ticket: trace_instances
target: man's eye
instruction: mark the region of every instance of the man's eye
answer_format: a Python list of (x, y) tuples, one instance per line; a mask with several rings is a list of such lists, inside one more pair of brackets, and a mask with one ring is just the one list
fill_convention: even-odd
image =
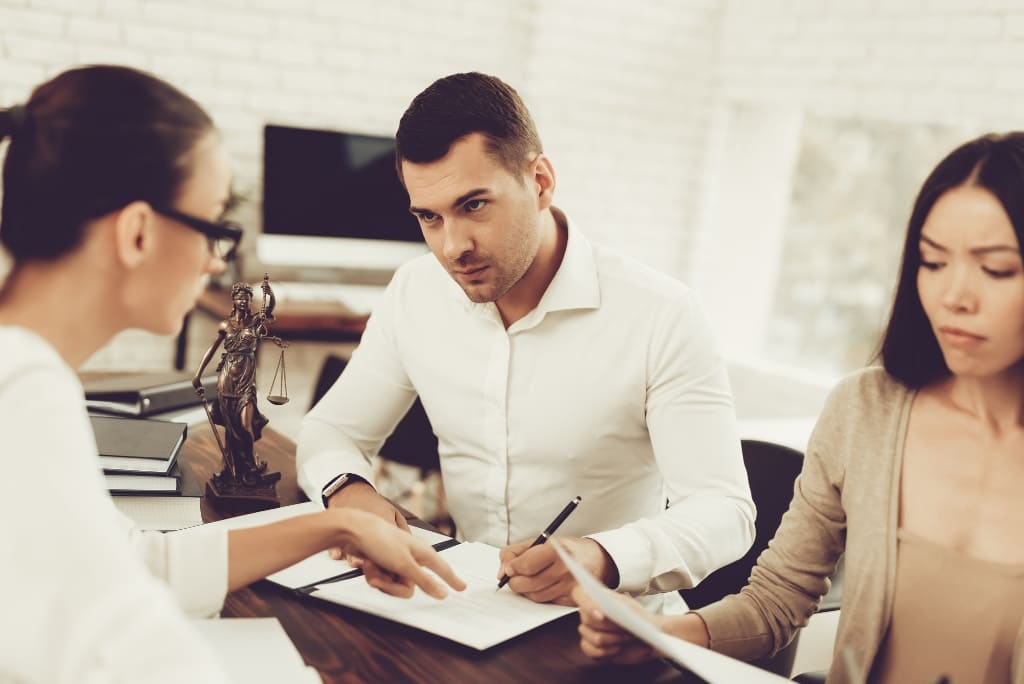
[(471, 199), (464, 204), (464, 208), (469, 212), (475, 212), (481, 210), (487, 204), (487, 200), (477, 199)]
[(427, 223), (432, 222), (437, 219), (437, 215), (430, 212), (421, 212), (416, 215), (418, 219), (422, 222)]

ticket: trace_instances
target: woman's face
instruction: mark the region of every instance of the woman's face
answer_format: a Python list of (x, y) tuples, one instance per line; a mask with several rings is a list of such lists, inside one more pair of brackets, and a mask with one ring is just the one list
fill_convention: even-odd
[(932, 208), (923, 226), (919, 245), (921, 260), (917, 281), (919, 296), (948, 366), (954, 375), (977, 377), (993, 376), (1005, 371), (1024, 358), (1024, 273), (1019, 244), (1011, 222), (999, 201), (986, 189), (975, 186), (960, 186), (944, 193)]
[[(156, 221), (161, 224), (157, 229), (159, 261), (152, 268), (153, 281), (163, 289), (153, 307), (154, 317), (151, 330), (168, 334), (178, 331), (186, 313), (192, 309), (198, 296), (206, 286), (210, 275), (223, 271), (225, 264), (220, 258), (212, 254), (207, 237), (183, 224), (158, 214), (154, 214)], [(212, 131), (199, 140), (191, 154), (192, 173), (185, 182), (173, 208), (183, 213), (210, 221), (218, 221), (224, 212), (230, 195), (231, 174), (228, 154), (218, 134)]]

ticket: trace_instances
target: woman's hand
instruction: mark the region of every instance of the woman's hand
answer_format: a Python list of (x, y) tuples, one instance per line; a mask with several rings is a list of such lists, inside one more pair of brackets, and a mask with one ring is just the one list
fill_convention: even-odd
[[(581, 644), (582, 651), (590, 657), (625, 664), (633, 664), (659, 656), (656, 651), (610, 620), (601, 612), (588, 594), (578, 586), (572, 594), (579, 607)], [(671, 636), (688, 641), (702, 647), (708, 648), (710, 638), (703, 620), (695, 613), (670, 616), (660, 616), (652, 614), (633, 598), (617, 593), (614, 597), (625, 604), (663, 632)]]
[[(581, 637), (580, 646), (584, 653), (592, 658), (623, 664), (634, 664), (657, 657), (657, 652), (609, 619), (603, 614), (586, 591), (577, 585), (572, 594), (573, 599), (579, 607), (580, 622), (579, 631)], [(616, 599), (628, 604), (630, 608), (657, 625), (657, 617), (650, 613), (634, 599), (623, 594), (615, 594)]]
[(461, 591), (466, 588), (466, 584), (428, 543), (374, 514), (348, 508), (332, 509), (326, 513), (344, 517), (340, 525), (347, 531), (344, 551), (357, 567), (363, 568), (367, 583), (385, 593), (405, 598), (411, 597), (416, 586), (435, 598), (445, 598), (448, 590), (424, 569), (429, 569), (452, 588)]

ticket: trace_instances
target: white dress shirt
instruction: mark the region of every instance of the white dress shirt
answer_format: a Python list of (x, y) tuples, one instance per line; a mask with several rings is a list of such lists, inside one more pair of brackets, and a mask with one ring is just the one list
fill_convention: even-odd
[[(373, 482), (370, 460), (419, 394), (437, 437), (448, 507), (461, 537), (498, 546), (536, 537), (576, 494), (583, 502), (558, 530), (558, 535), (589, 536), (600, 543), (619, 567), (620, 590), (641, 594), (691, 587), (712, 571), (740, 557), (752, 544), (754, 517), (726, 372), (705, 320), (686, 285), (590, 242), (571, 225), (562, 263), (536, 308), (506, 330), (494, 303), (473, 304), (431, 254), (411, 261), (397, 271), (343, 374), (303, 422), (298, 449), (299, 482), (311, 499), (319, 501), (322, 488), (339, 473), (350, 472)], [(670, 612), (681, 607), (675, 592), (649, 604)]]
[(182, 609), (196, 617), (219, 612), (227, 589), (227, 532), (194, 530), (165, 534), (139, 531), (117, 510), (105, 489), (94, 438), (84, 405), (83, 390), (75, 374), (43, 339), (24, 329), (0, 326), (0, 511), (0, 547), (4, 556), (0, 566), (0, 606), (0, 681), (76, 683), (107, 682), (220, 682), (227, 681), (212, 653), (188, 623)]

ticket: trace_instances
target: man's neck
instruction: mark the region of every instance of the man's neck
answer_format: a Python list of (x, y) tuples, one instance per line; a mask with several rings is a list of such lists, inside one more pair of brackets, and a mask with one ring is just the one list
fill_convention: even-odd
[(525, 316), (537, 306), (561, 265), (566, 249), (568, 238), (567, 220), (560, 210), (552, 207), (541, 216), (541, 237), (537, 255), (533, 263), (517, 284), (495, 303), (501, 316), (506, 329)]

